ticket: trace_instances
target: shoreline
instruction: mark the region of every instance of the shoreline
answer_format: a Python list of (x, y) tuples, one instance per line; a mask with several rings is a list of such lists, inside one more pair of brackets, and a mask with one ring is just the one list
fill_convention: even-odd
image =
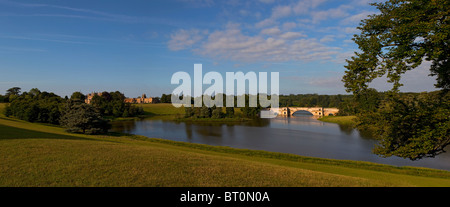
[[(450, 171), (430, 168), (403, 166), (401, 167), (364, 161), (342, 160), (311, 157), (285, 153), (227, 147), (168, 140), (124, 133), (110, 133), (102, 135), (69, 134), (60, 127), (31, 123), (8, 118), (0, 118), (0, 127), (3, 132), (0, 136), (0, 140), (5, 158), (3, 171), (8, 179), (0, 180), (0, 186), (57, 186), (61, 185), (70, 186), (138, 186), (142, 185), (153, 186), (217, 186), (261, 186), (260, 180), (266, 182), (265, 186), (424, 186), (450, 186)], [(205, 183), (192, 183), (192, 180), (202, 180), (201, 175), (195, 172), (200, 169), (223, 172), (220, 175), (224, 183), (216, 183), (214, 179)], [(178, 171), (173, 169), (181, 169), (193, 168), (182, 178), (176, 176)], [(279, 173), (279, 169), (293, 174), (285, 178), (272, 175), (270, 173)], [(102, 177), (103, 173), (95, 174), (104, 170), (115, 172), (99, 182), (97, 176)], [(129, 175), (136, 172), (143, 173), (139, 178), (145, 181), (135, 181)], [(75, 174), (71, 170), (67, 171), (67, 167), (87, 169)], [(92, 184), (72, 183), (79, 179), (84, 180), (92, 180)], [(23, 159), (34, 160), (32, 166), (26, 163), (18, 164)], [(248, 177), (245, 168), (253, 173), (259, 172), (263, 174)], [(48, 176), (40, 177), (42, 168), (48, 169)], [(237, 178), (245, 179), (245, 183), (233, 182)], [(42, 149), (47, 149), (52, 153), (42, 154)], [(148, 176), (147, 171), (152, 171), (156, 177)], [(23, 179), (32, 176), (38, 179)], [(140, 167), (140, 171), (134, 171), (135, 167)], [(14, 171), (10, 171), (12, 166), (16, 166)], [(13, 152), (14, 156), (5, 156)], [(240, 166), (240, 170), (236, 171), (236, 166)], [(67, 174), (60, 175), (60, 171)], [(308, 177), (301, 177), (306, 173)], [(52, 175), (59, 178), (52, 179)], [(122, 180), (132, 179), (127, 182)], [(214, 177), (214, 173), (209, 175)]]

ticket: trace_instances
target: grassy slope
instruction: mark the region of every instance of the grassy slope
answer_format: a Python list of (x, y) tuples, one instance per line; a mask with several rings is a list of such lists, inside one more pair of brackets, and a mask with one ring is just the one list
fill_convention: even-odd
[[(173, 115), (180, 114), (184, 115), (185, 113), (184, 107), (177, 108), (172, 105), (173, 104), (167, 103), (160, 103), (156, 104), (135, 104), (138, 106), (142, 106), (146, 115)], [(235, 108), (235, 114), (241, 113), (240, 108)], [(223, 108), (223, 112), (225, 113), (225, 108)]]
[(156, 139), (149, 139), (139, 136), (99, 136), (77, 135), (65, 133), (61, 128), (32, 123), (6, 118), (0, 116), (0, 155), (2, 162), (0, 166), (0, 186), (450, 186), (450, 172), (419, 168), (401, 168), (364, 162), (343, 161), (303, 157), (294, 155), (219, 147)]
[(137, 106), (142, 106), (146, 115), (167, 115), (184, 114), (185, 112), (184, 107), (177, 108), (172, 105), (173, 104), (167, 103), (159, 103), (157, 104), (137, 104)]
[[(0, 174), (5, 175), (0, 178), (0, 186), (450, 186), (449, 173), (445, 171), (439, 171), (415, 168), (399, 168), (371, 163), (310, 158), (286, 154), (218, 147), (155, 139), (148, 139), (137, 136), (91, 136), (67, 134), (60, 128), (30, 123), (2, 117), (0, 121), (0, 155), (6, 164), (0, 166)], [(172, 106), (164, 105), (147, 105), (147, 108), (168, 109)], [(4, 109), (4, 104), (0, 104), (0, 111)]]

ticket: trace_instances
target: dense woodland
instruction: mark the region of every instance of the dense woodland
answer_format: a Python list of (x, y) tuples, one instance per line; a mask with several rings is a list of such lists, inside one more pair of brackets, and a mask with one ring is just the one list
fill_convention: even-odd
[(18, 86), (7, 90), (5, 96), (1, 96), (1, 100), (9, 103), (4, 112), (7, 117), (12, 116), (25, 121), (54, 124), (66, 127), (67, 131), (73, 132), (93, 134), (106, 133), (109, 126), (106, 118), (129, 117), (139, 116), (143, 114), (143, 108), (128, 103), (124, 103), (125, 96), (119, 92), (103, 92), (101, 96), (95, 95), (92, 100), (92, 104), (88, 104), (84, 103), (85, 95), (79, 92), (74, 92), (70, 98), (67, 97), (63, 98), (53, 93), (43, 92), (36, 88), (31, 89), (30, 91), (21, 93), (21, 90)]

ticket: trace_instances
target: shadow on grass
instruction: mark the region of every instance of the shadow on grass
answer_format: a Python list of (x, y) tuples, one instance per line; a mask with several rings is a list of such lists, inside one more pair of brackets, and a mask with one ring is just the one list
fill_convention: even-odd
[(65, 135), (50, 133), (31, 130), (13, 127), (10, 126), (0, 125), (0, 140), (7, 139), (34, 139), (38, 138), (49, 139), (61, 139), (82, 140), (93, 140), (87, 138), (79, 137), (75, 135), (74, 136), (70, 135)]

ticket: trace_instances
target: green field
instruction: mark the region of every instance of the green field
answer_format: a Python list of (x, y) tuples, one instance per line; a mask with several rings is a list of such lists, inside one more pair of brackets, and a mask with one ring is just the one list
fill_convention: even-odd
[(0, 186), (450, 186), (450, 172), (423, 168), (396, 167), (365, 162), (332, 160), (306, 157), (288, 154), (248, 150), (171, 141), (159, 139), (151, 139), (141, 136), (116, 134), (92, 136), (66, 133), (62, 128), (25, 122), (0, 116), (0, 155), (1, 159), (0, 172)]
[(177, 108), (172, 105), (173, 104), (167, 103), (159, 103), (157, 104), (136, 104), (136, 106), (140, 106), (143, 107), (144, 111), (146, 116), (167, 115), (169, 115), (184, 114), (185, 112), (184, 107)]
[(318, 120), (326, 122), (335, 123), (339, 124), (340, 125), (346, 126), (353, 127), (355, 126), (356, 122), (355, 120), (356, 116), (325, 116), (318, 119)]
[[(146, 115), (154, 116), (157, 115), (173, 115), (180, 114), (184, 115), (185, 113), (184, 107), (177, 108), (172, 105), (173, 104), (167, 103), (160, 103), (156, 104), (136, 104), (136, 106), (142, 106)], [(241, 112), (240, 108), (235, 108), (235, 114), (237, 114), (241, 113)], [(223, 112), (225, 112), (225, 108), (223, 108)]]

